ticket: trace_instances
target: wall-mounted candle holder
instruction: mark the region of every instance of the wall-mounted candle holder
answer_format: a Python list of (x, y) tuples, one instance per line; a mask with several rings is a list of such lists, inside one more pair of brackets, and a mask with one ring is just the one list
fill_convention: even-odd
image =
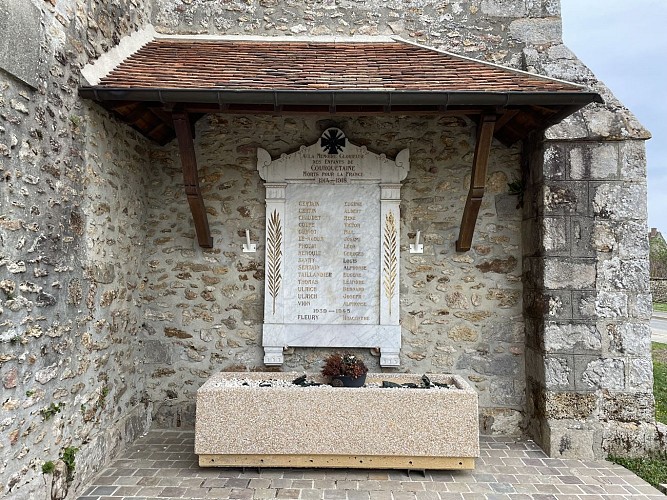
[(409, 249), (410, 254), (416, 253), (420, 253), (419, 254), (423, 253), (424, 249), (423, 248), (423, 244), (420, 243), (421, 231), (418, 230), (415, 237), (415, 242), (414, 244), (410, 244)]
[(256, 244), (251, 242), (250, 236), (250, 232), (247, 228), (245, 232), (246, 234), (246, 241), (247, 242), (242, 245), (242, 251), (245, 253), (252, 253), (256, 252)]

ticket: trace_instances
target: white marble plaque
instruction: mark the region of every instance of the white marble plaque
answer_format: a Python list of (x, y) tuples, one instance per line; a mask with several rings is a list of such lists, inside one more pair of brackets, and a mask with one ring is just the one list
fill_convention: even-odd
[(339, 128), (326, 130), (317, 143), (273, 161), (265, 150), (258, 149), (258, 169), (266, 187), (266, 272), (263, 344), (265, 351), (265, 365), (281, 365), (283, 347), (368, 347), (381, 349), (381, 366), (398, 366), (401, 341), (399, 319), (399, 220), (400, 182), (407, 176), (409, 152), (402, 150), (394, 161), (350, 143)]
[(295, 223), (286, 225), (285, 236), (285, 322), (305, 324), (379, 324), (379, 285), (380, 263), (378, 259), (380, 248), (380, 228), (379, 224), (380, 190), (377, 185), (343, 185), (339, 186), (294, 184), (287, 187), (286, 200), (287, 220), (294, 219)]

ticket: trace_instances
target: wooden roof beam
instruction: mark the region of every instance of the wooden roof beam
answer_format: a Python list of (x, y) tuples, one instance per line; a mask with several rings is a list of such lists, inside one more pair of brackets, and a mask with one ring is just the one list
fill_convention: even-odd
[(487, 168), (497, 117), (495, 114), (485, 114), (481, 116), (477, 130), (477, 136), (473, 160), (472, 172), (469, 192), (466, 201), (462, 218), (459, 235), (456, 245), (456, 252), (464, 252), (470, 250), (477, 218), (485, 190)]
[(193, 218), (198, 242), (201, 247), (206, 248), (212, 248), (213, 242), (210, 231), (206, 210), (200, 188), (199, 183), (196, 158), (193, 137), (193, 128), (188, 114), (184, 111), (176, 110), (172, 112), (174, 128), (178, 142), (184, 180), (184, 187)]
[(494, 129), (495, 133), (499, 132), (500, 130), (520, 113), (520, 109), (515, 109), (511, 110), (507, 110), (503, 112), (499, 116), (496, 121), (496, 124)]
[(131, 125), (135, 125), (139, 120), (143, 119), (148, 112), (146, 107), (142, 103), (138, 103), (129, 113), (122, 115), (125, 122)]

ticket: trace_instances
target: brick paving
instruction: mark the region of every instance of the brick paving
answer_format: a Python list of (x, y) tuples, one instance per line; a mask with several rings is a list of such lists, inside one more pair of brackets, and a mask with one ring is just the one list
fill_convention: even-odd
[(425, 471), (342, 469), (240, 469), (200, 468), (194, 453), (194, 432), (153, 430), (133, 443), (122, 456), (112, 462), (84, 491), (78, 500), (159, 499), (271, 499), (410, 500), (446, 500), (465, 499), (568, 500), (591, 499), (622, 500), (630, 498), (665, 499), (658, 490), (622, 467), (605, 461), (585, 461), (548, 458), (534, 442), (481, 437), (481, 454), (474, 471)]

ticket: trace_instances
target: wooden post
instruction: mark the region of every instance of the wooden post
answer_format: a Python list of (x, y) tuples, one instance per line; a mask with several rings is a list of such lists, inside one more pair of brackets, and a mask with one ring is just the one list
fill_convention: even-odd
[(464, 252), (470, 250), (476, 222), (480, 206), (484, 195), (488, 160), (490, 152), (496, 121), (496, 114), (483, 114), (480, 119), (477, 131), (477, 136), (472, 168), (472, 172), (469, 192), (466, 200), (458, 239), (456, 243), (456, 252)]
[(172, 117), (179, 146), (184, 182), (185, 191), (193, 218), (198, 241), (199, 245), (204, 248), (212, 248), (213, 242), (210, 232), (206, 211), (199, 184), (196, 158), (193, 139), (193, 131), (189, 116), (186, 112), (180, 111), (173, 111)]

